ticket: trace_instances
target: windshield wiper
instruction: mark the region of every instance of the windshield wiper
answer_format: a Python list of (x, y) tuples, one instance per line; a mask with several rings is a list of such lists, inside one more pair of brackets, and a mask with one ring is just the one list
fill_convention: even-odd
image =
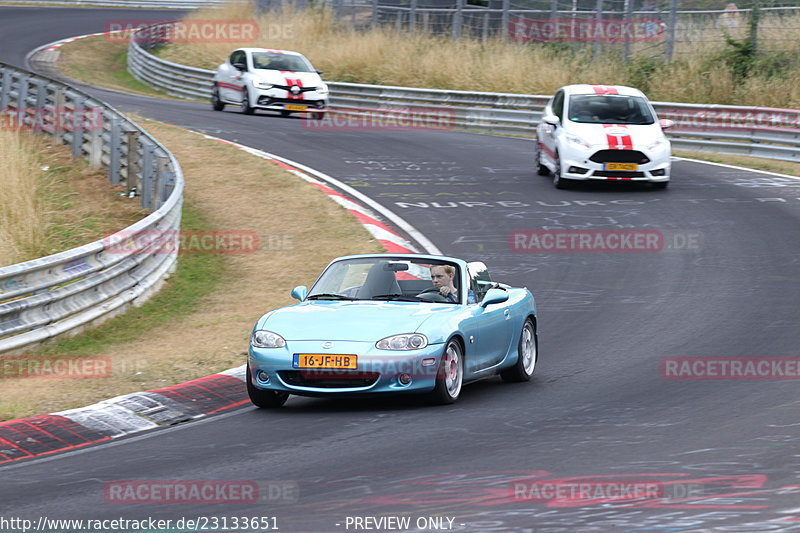
[(403, 301), (408, 301), (417, 302), (418, 300), (414, 297), (407, 296), (402, 294), (398, 294), (390, 294), (376, 295), (369, 298), (372, 300), (380, 300)]
[(319, 294), (314, 294), (306, 297), (308, 298), (305, 299), (310, 300), (322, 299), (329, 300), (356, 300), (357, 298), (347, 296), (339, 294), (327, 293), (317, 293)]

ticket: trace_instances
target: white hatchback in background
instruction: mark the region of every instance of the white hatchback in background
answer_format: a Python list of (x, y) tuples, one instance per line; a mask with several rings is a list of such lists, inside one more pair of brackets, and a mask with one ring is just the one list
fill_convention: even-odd
[(537, 126), (537, 139), (536, 162), (539, 175), (552, 175), (556, 188), (563, 189), (573, 180), (595, 180), (649, 182), (658, 188), (665, 188), (669, 184), (671, 165), (671, 144), (662, 131), (674, 124), (671, 120), (658, 120), (655, 110), (642, 92), (631, 87), (578, 84), (561, 87), (546, 106), (541, 123)]
[(312, 118), (321, 119), (328, 106), (328, 87), (321, 79), (320, 74), (302, 54), (292, 51), (257, 48), (243, 48), (233, 51), (227, 60), (217, 68), (214, 78), (214, 85), (211, 101), (214, 110), (221, 111), (226, 104), (240, 105), (243, 113), (252, 115), (256, 109), (275, 110), (286, 116), (297, 112), (309, 113)]

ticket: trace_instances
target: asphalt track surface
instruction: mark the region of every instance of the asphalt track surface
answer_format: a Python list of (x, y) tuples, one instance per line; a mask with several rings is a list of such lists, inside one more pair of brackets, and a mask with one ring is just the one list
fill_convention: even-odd
[[(431, 516), (453, 518), (451, 530), (478, 532), (632, 532), (636, 531), (771, 532), (800, 531), (800, 424), (797, 380), (678, 380), (662, 377), (660, 361), (668, 357), (797, 357), (800, 344), (800, 180), (677, 160), (669, 190), (597, 184), (560, 192), (533, 171), (530, 141), (457, 132), (308, 131), (301, 119), (211, 111), (210, 106), (92, 91), (115, 106), (275, 153), (323, 171), (362, 191), (413, 224), (446, 254), (485, 260), (496, 279), (531, 288), (539, 302), (540, 362), (533, 382), (509, 386), (496, 378), (466, 387), (454, 407), (430, 407), (417, 399), (389, 398), (365, 402), (292, 397), (282, 410), (273, 412), (247, 407), (197, 422), (68, 453), (20, 462), (0, 469), (0, 517), (79, 519), (217, 517), (217, 531), (224, 517), (275, 517), (283, 532), (392, 531), (388, 526), (356, 529), (354, 517), (410, 517), (410, 531), (421, 531), (416, 520)], [(0, 60), (21, 66), (29, 50), (59, 38), (102, 30), (109, 19), (164, 17), (166, 12), (2, 7), (0, 11)], [(229, 480), (284, 484), (290, 492), (264, 491), (260, 503), (115, 503), (104, 490), (113, 480)], [(529, 229), (658, 231), (664, 248), (637, 253), (536, 253), (511, 249), (509, 233)], [(659, 493), (632, 502), (614, 495), (647, 483), (656, 484)], [(571, 494), (578, 479), (599, 498), (583, 502)], [(269, 209), (269, 190), (252, 207)]]

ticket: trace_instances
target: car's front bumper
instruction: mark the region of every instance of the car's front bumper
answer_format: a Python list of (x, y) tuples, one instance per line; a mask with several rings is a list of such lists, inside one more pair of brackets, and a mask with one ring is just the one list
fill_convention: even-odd
[[(653, 150), (642, 149), (620, 150), (611, 150), (603, 146), (578, 149), (572, 148), (561, 151), (562, 177), (573, 180), (639, 181), (650, 182), (665, 182), (670, 180), (671, 166), (671, 151), (668, 144)], [(637, 164), (635, 170), (609, 170), (606, 164), (620, 162)]]
[[(263, 390), (284, 391), (299, 395), (314, 396), (335, 396), (350, 395), (355, 396), (386, 393), (424, 392), (433, 390), (443, 348), (443, 344), (432, 344), (420, 350), (396, 351), (378, 350), (372, 342), (336, 341), (332, 349), (323, 349), (321, 341), (288, 341), (284, 348), (262, 348), (250, 347), (248, 361), (251, 371), (250, 379), (253, 386)], [(356, 355), (358, 368), (350, 370), (322, 369), (303, 369), (293, 367), (293, 356), (300, 353), (329, 355), (334, 354)], [(401, 373), (411, 378), (408, 384), (401, 383)]]
[(329, 106), (329, 102), (328, 97), (315, 92), (310, 92), (304, 93), (302, 98), (286, 98), (286, 91), (273, 89), (271, 90), (256, 90), (252, 107), (260, 109), (276, 110), (298, 112), (315, 112), (313, 113), (325, 112)]

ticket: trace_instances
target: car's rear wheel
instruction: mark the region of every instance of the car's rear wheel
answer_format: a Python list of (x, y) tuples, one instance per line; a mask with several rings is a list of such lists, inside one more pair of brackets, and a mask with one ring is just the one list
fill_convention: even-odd
[(463, 370), (464, 366), (463, 357), (463, 351), (460, 344), (457, 340), (451, 339), (447, 344), (441, 359), (436, 378), (436, 385), (432, 393), (432, 399), (435, 403), (442, 404), (452, 404), (457, 400), (460, 394), (463, 382)]
[(569, 180), (562, 177), (562, 170), (561, 166), (560, 157), (557, 151), (554, 158), (554, 162), (553, 183), (556, 189), (564, 189), (568, 188), (569, 184)]
[(248, 364), (246, 378), (248, 395), (252, 403), (259, 408), (277, 408), (283, 406), (290, 394), (286, 392), (282, 392), (259, 389), (252, 384), (252, 378), (250, 369)]
[(214, 87), (211, 98), (211, 102), (213, 110), (217, 111), (221, 111), (225, 108), (225, 103), (221, 101), (218, 88)]
[(535, 157), (535, 162), (537, 166), (537, 174), (540, 176), (550, 176), (550, 171), (548, 167), (542, 164), (541, 157), (541, 147), (538, 140), (536, 144)]
[(511, 382), (518, 382), (529, 381), (534, 373), (538, 357), (538, 338), (535, 326), (532, 320), (529, 317), (525, 322), (521, 331), (518, 347), (518, 359), (516, 364), (512, 367), (501, 371), (501, 377), (504, 381)]
[(241, 106), (241, 111), (243, 114), (250, 115), (254, 114), (255, 109), (251, 107), (249, 93), (246, 88), (243, 93), (243, 98)]

